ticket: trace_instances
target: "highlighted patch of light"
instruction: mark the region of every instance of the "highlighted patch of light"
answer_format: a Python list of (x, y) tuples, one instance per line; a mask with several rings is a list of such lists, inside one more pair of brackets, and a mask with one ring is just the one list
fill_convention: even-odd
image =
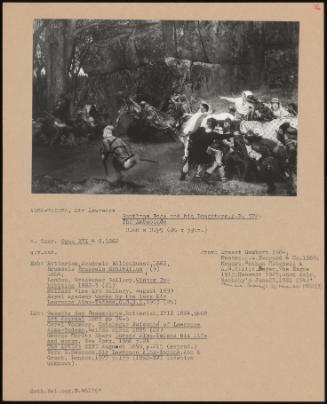
[(79, 77), (88, 77), (88, 74), (85, 72), (84, 71), (82, 67), (81, 68), (78, 74)]

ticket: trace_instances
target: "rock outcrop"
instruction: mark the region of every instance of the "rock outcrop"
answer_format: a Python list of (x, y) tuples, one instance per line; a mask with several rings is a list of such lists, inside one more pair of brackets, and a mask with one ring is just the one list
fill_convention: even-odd
[(148, 21), (147, 23), (134, 21), (130, 28), (125, 24), (121, 29), (117, 28), (115, 34), (106, 39), (104, 35), (91, 45), (88, 56), (82, 65), (89, 77), (88, 94), (95, 97), (99, 105), (109, 105), (109, 113), (114, 115), (122, 103), (117, 94), (122, 92), (128, 94), (136, 94), (139, 99), (144, 99), (158, 107), (162, 106), (169, 95), (174, 91), (189, 92), (203, 98), (218, 94), (237, 92), (245, 88), (256, 89), (263, 85), (278, 88), (296, 87), (297, 81), (298, 49), (298, 23), (266, 22), (196, 21)]

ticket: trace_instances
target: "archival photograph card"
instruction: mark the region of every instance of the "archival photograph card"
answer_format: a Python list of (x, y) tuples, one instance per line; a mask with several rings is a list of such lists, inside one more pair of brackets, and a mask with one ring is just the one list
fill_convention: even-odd
[(324, 337), (324, 3), (7, 3), (3, 7), (3, 193), (4, 197), (3, 220), (3, 400), (39, 402), (58, 401), (121, 401), (322, 402), (325, 396)]

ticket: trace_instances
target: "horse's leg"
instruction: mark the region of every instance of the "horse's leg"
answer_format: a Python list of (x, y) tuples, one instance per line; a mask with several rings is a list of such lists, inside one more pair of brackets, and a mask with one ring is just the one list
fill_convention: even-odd
[(185, 180), (186, 177), (189, 172), (189, 163), (187, 159), (186, 160), (183, 165), (180, 175), (180, 180)]
[(184, 151), (183, 160), (184, 162), (187, 157), (188, 153), (188, 143), (189, 137), (187, 136), (179, 136), (180, 141), (182, 142), (184, 146)]

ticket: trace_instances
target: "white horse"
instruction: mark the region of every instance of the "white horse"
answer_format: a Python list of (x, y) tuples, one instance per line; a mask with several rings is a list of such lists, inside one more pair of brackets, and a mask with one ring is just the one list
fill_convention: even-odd
[(298, 117), (288, 117), (286, 118), (278, 118), (273, 120), (269, 122), (249, 121), (241, 121), (240, 126), (240, 133), (245, 134), (249, 131), (247, 130), (252, 130), (253, 132), (258, 134), (264, 138), (275, 140), (277, 139), (277, 132), (279, 128), (283, 123), (288, 122), (290, 123), (290, 125), (297, 129), (298, 125)]

